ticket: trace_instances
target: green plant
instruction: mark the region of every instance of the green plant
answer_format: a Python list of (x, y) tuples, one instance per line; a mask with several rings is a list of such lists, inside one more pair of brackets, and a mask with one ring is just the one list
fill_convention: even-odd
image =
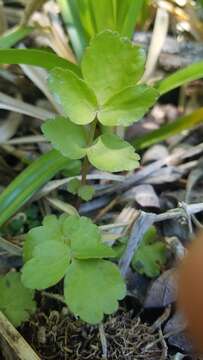
[[(45, 136), (62, 155), (71, 159), (80, 159), (84, 158), (82, 172), (82, 185), (84, 185), (89, 162), (99, 170), (114, 172), (135, 169), (138, 165), (139, 155), (134, 152), (134, 148), (115, 134), (112, 127), (119, 126), (128, 126), (141, 118), (158, 97), (158, 91), (146, 85), (135, 85), (140, 79), (144, 71), (145, 57), (142, 49), (137, 46), (132, 46), (131, 42), (125, 38), (120, 37), (118, 33), (104, 31), (96, 36), (91, 42), (82, 59), (81, 66), (82, 78), (71, 71), (58, 67), (50, 71), (49, 86), (58, 102), (62, 107), (65, 117), (60, 116), (54, 119), (47, 120), (42, 126), (42, 130)], [(110, 131), (104, 131), (108, 127)]]
[(113, 250), (102, 241), (100, 232), (97, 226), (91, 222), (91, 220), (85, 217), (61, 215), (57, 220), (56, 216), (51, 215), (44, 218), (43, 225), (33, 229), (28, 233), (24, 248), (24, 258), (25, 264), (22, 270), (22, 281), (25, 287), (33, 289), (45, 289), (56, 284), (65, 276), (64, 283), (64, 294), (65, 300), (71, 311), (82, 319), (90, 323), (95, 324), (101, 321), (104, 314), (109, 314), (117, 309), (117, 300), (122, 299), (125, 295), (125, 284), (116, 265), (104, 258), (113, 258), (115, 255)]
[(146, 1), (146, 0), (102, 0), (57, 0), (60, 7), (61, 11), (73, 48), (78, 59), (81, 59), (85, 49), (88, 45), (90, 40), (97, 34), (102, 31), (107, 29), (118, 32), (122, 35), (131, 39), (135, 28), (136, 22)]
[[(89, 163), (99, 169), (112, 172), (116, 171), (131, 170), (138, 166), (139, 155), (135, 153), (133, 147), (114, 133), (114, 127), (120, 125), (127, 126), (140, 119), (150, 106), (156, 101), (158, 94), (156, 90), (146, 85), (134, 85), (143, 75), (145, 58), (142, 49), (132, 45), (130, 41), (111, 31), (104, 31), (96, 36), (91, 42), (84, 55), (81, 64), (81, 72), (83, 79), (68, 69), (57, 67), (50, 71), (48, 83), (50, 88), (58, 102), (62, 107), (65, 117), (60, 116), (46, 121), (42, 126), (42, 130), (45, 136), (63, 156), (73, 160), (84, 158), (82, 169), (82, 181), (74, 180), (69, 184), (69, 190), (79, 195), (86, 200), (92, 197), (92, 188), (85, 183)], [(93, 324), (100, 322), (105, 314), (109, 314), (117, 309), (117, 301), (125, 296), (125, 285), (116, 265), (108, 260), (104, 260), (115, 256), (114, 251), (101, 241), (101, 235), (97, 227), (88, 219), (83, 217), (62, 215), (58, 220), (55, 216), (46, 217), (42, 226), (31, 230), (28, 234), (24, 247), (24, 258), (25, 264), (22, 270), (22, 281), (25, 286), (32, 289), (45, 289), (56, 284), (65, 276), (64, 285), (64, 295), (66, 303), (73, 312), (84, 320)], [(104, 130), (109, 126), (110, 132)]]
[[(80, 67), (73, 64), (51, 53), (38, 50), (0, 50), (0, 63), (24, 63), (43, 67), (50, 71), (49, 78), (49, 87), (63, 111), (63, 115), (46, 121), (42, 127), (43, 133), (56, 149), (45, 155), (28, 167), (0, 196), (0, 225), (10, 218), (29, 198), (32, 194), (58, 171), (68, 166), (74, 167), (75, 161), (82, 159), (82, 182), (74, 181), (67, 188), (85, 200), (90, 199), (94, 190), (85, 182), (89, 164), (100, 170), (114, 172), (119, 171), (132, 170), (139, 165), (139, 155), (135, 153), (133, 146), (116, 135), (116, 126), (126, 127), (139, 120), (161, 94), (194, 79), (201, 77), (203, 72), (202, 62), (180, 71), (156, 85), (156, 89), (139, 83), (144, 71), (145, 55), (139, 46), (133, 46), (129, 40), (112, 31), (103, 31), (94, 37), (83, 55)], [(105, 314), (109, 314), (116, 310), (119, 300), (125, 296), (125, 285), (118, 268), (110, 259), (116, 259), (116, 253), (102, 241), (98, 228), (89, 219), (63, 215), (58, 219), (53, 216), (45, 218), (42, 226), (33, 229), (28, 233), (24, 247), (24, 265), (22, 271), (22, 281), (24, 286), (30, 289), (45, 289), (56, 284), (64, 277), (64, 297), (71, 311), (86, 321), (94, 324), (100, 322)], [(136, 267), (141, 258), (143, 267), (139, 270), (149, 276), (154, 276), (161, 270), (159, 265), (164, 263), (165, 251), (162, 245), (147, 243), (135, 255), (132, 266)], [(182, 122), (177, 125), (182, 126)]]
[(3, 311), (8, 318), (15, 326), (19, 326), (22, 322), (28, 320), (31, 314), (35, 312), (36, 308), (36, 304), (33, 299), (34, 295), (34, 291), (24, 287), (21, 281), (20, 273), (11, 272), (5, 275), (0, 276), (0, 310)]
[(139, 247), (135, 253), (132, 260), (132, 266), (134, 270), (140, 273), (152, 278), (157, 276), (160, 274), (161, 268), (166, 262), (167, 256), (167, 249), (165, 243), (160, 239), (154, 226), (152, 226), (147, 232), (144, 236), (142, 241)]

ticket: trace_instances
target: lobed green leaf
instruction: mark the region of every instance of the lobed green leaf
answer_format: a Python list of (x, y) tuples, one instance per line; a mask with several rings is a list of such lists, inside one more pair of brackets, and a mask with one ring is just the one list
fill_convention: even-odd
[(97, 101), (95, 96), (92, 90), (88, 87), (86, 83), (75, 74), (71, 71), (58, 68), (56, 68), (51, 71), (49, 78), (48, 84), (50, 89), (54, 95), (57, 102), (62, 106), (65, 116), (69, 117), (72, 122), (78, 124), (87, 124), (93, 121), (96, 115), (97, 107)]
[(90, 185), (83, 185), (79, 187), (78, 192), (79, 197), (83, 199), (84, 201), (88, 201), (92, 199), (94, 195), (95, 191), (94, 187)]
[(62, 216), (58, 219), (55, 215), (47, 215), (43, 220), (43, 224), (30, 230), (26, 236), (26, 240), (24, 243), (23, 249), (23, 253), (24, 261), (26, 262), (32, 258), (35, 247), (45, 242), (52, 241), (50, 242), (57, 241), (62, 241), (63, 235), (63, 223), (65, 219), (66, 216)]
[(94, 91), (97, 97), (99, 104), (102, 105), (113, 95), (126, 87), (134, 85), (140, 79), (143, 74), (144, 70), (145, 56), (143, 50), (139, 47), (134, 45), (126, 38), (121, 38), (118, 33), (107, 30), (100, 33), (91, 41), (89, 47), (87, 47), (83, 57), (81, 65), (83, 77), (87, 83)]
[(86, 217), (78, 217), (73, 215), (68, 217), (64, 222), (63, 229), (64, 233), (69, 237), (71, 250), (73, 257), (79, 259), (88, 259), (110, 257), (114, 257), (114, 252), (111, 247), (108, 246), (101, 241), (101, 234), (98, 227), (94, 224), (93, 224), (91, 220)]
[(34, 291), (29, 289), (25, 288), (21, 282), (20, 274), (16, 272), (11, 272), (7, 274), (0, 277), (0, 310), (4, 313), (14, 326), (19, 326), (23, 322), (29, 320), (30, 315), (34, 313), (36, 309), (36, 304), (34, 300)]
[(63, 277), (70, 262), (70, 252), (69, 248), (66, 244), (59, 241), (54, 241), (50, 240), (42, 243), (34, 247), (33, 252), (32, 258), (24, 264), (22, 271), (22, 282), (25, 287), (33, 289), (45, 289), (50, 287), (58, 283)]
[(46, 121), (42, 126), (42, 130), (46, 138), (51, 142), (53, 147), (61, 152), (62, 155), (66, 156), (71, 159), (79, 159), (85, 156), (86, 152), (86, 145), (87, 135), (84, 127), (75, 124), (68, 119), (63, 117), (56, 117), (55, 119), (51, 119)]
[(125, 171), (132, 170), (139, 166), (139, 159), (140, 159), (139, 155), (135, 153), (134, 148), (128, 142), (121, 140), (118, 136), (111, 134), (104, 134), (99, 137), (96, 141), (87, 151), (87, 155), (89, 160), (91, 164), (100, 170), (112, 172)]
[(81, 319), (92, 324), (96, 324), (102, 321), (104, 314), (110, 314), (117, 310), (118, 306), (118, 300), (121, 300), (125, 296), (126, 292), (125, 284), (116, 265), (108, 261), (102, 260), (75, 260), (68, 268), (64, 282), (64, 294), (67, 305), (74, 314), (80, 316)]
[(118, 126), (122, 125), (127, 127), (136, 121), (140, 120), (143, 116), (148, 110), (156, 101), (158, 97), (158, 92), (154, 88), (144, 85), (139, 85), (126, 88), (109, 99), (102, 107), (98, 114), (98, 118), (101, 123), (106, 126)]

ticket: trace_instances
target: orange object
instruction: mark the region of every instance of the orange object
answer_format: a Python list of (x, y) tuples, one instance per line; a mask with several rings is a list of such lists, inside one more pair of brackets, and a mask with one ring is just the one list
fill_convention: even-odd
[(178, 304), (180, 309), (183, 313), (185, 317), (188, 324), (188, 330), (189, 334), (193, 340), (197, 350), (203, 352), (203, 233), (201, 233), (192, 243), (188, 250), (187, 254), (180, 265), (179, 271), (178, 288)]

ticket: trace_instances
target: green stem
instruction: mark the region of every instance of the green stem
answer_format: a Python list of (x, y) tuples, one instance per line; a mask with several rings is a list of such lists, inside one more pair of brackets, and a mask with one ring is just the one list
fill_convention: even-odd
[[(89, 162), (87, 156), (86, 156), (83, 161), (81, 174), (82, 176), (81, 184), (84, 185), (86, 184), (86, 179), (89, 167)], [(91, 146), (93, 142), (96, 129), (97, 119), (96, 119), (91, 123), (89, 133), (89, 137), (87, 142), (87, 146)]]

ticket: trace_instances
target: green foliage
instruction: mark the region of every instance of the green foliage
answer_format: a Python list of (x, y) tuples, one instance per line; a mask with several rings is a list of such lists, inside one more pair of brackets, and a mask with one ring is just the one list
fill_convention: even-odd
[(26, 288), (22, 285), (19, 273), (11, 272), (7, 274), (0, 277), (0, 309), (8, 318), (14, 326), (19, 326), (23, 322), (28, 320), (31, 314), (35, 312), (36, 308), (36, 304), (33, 299), (34, 295), (34, 291)]
[(59, 4), (71, 41), (73, 47), (79, 60), (83, 54), (84, 50), (92, 37), (93, 37), (98, 33), (106, 29), (117, 31), (122, 35), (131, 39), (133, 35), (137, 19), (139, 16), (143, 6), (143, 3), (147, 0), (96, 0), (57, 0)]
[(34, 28), (26, 26), (24, 28), (24, 26), (22, 27), (15, 27), (8, 31), (0, 37), (0, 48), (5, 49), (9, 48), (16, 44), (16, 43), (24, 38), (31, 33), (34, 29)]
[(177, 71), (171, 75), (160, 81), (156, 84), (156, 87), (160, 94), (162, 95), (170, 91), (187, 83), (191, 81), (193, 81), (203, 77), (203, 61), (202, 61), (190, 65), (184, 68)]
[(117, 301), (125, 296), (125, 286), (117, 266), (108, 261), (103, 259), (115, 256), (114, 251), (101, 241), (101, 234), (97, 226), (93, 224), (91, 220), (85, 217), (62, 215), (59, 219), (53, 215), (45, 217), (42, 226), (32, 229), (28, 234), (24, 246), (24, 256), (25, 264), (22, 270), (22, 281), (25, 286), (31, 289), (44, 289), (56, 284), (65, 276), (64, 292), (65, 296), (65, 301), (72, 311), (82, 319), (93, 324), (100, 322), (105, 314), (111, 313), (117, 309), (118, 305)]
[(94, 91), (97, 97), (100, 106), (101, 106), (114, 95), (127, 87), (135, 84), (140, 79), (144, 72), (145, 56), (143, 49), (138, 46), (134, 45), (128, 39), (120, 37), (121, 36), (117, 33), (109, 31), (105, 31), (100, 33), (91, 41), (89, 46), (86, 49), (81, 64), (82, 73), (85, 81)]
[(93, 121), (95, 117), (97, 109), (97, 101), (95, 96), (92, 90), (88, 86), (85, 81), (81, 79), (71, 71), (58, 68), (51, 71), (49, 78), (49, 87), (55, 96), (60, 105), (62, 105), (64, 111), (64, 115), (70, 118), (73, 123), (80, 124), (87, 124)]
[(160, 273), (161, 267), (165, 264), (166, 260), (167, 252), (166, 246), (162, 241), (158, 240), (158, 238), (155, 227), (152, 227), (146, 234), (143, 239), (142, 242), (137, 251), (136, 251), (132, 260), (132, 267), (140, 273), (152, 278), (158, 276)]
[(72, 179), (68, 184), (67, 189), (69, 192), (75, 195), (77, 194), (80, 198), (86, 201), (87, 201), (91, 200), (95, 192), (94, 187), (90, 185), (82, 185), (80, 181), (81, 180), (76, 179)]
[(85, 150), (86, 142), (86, 129), (83, 127), (75, 124), (68, 119), (61, 117), (56, 117), (58, 118), (47, 120), (42, 126), (42, 130), (46, 138), (52, 143), (53, 147), (60, 151), (62, 155), (72, 159), (80, 159), (86, 155), (86, 148)]
[(70, 309), (75, 315), (79, 315), (81, 319), (92, 324), (96, 324), (102, 321), (104, 312), (106, 314), (110, 314), (116, 311), (118, 307), (118, 303), (117, 300), (122, 299), (125, 295), (126, 290), (120, 274), (116, 266), (109, 261), (101, 260), (94, 260), (84, 261), (74, 260), (68, 269), (65, 277), (64, 290), (65, 299), (68, 304)]
[(85, 201), (88, 201), (92, 199), (94, 195), (95, 191), (94, 187), (90, 185), (83, 185), (79, 187), (78, 192), (79, 197)]
[(79, 68), (74, 64), (50, 52), (42, 50), (34, 49), (0, 49), (0, 64), (24, 64), (36, 66), (44, 68), (50, 70), (57, 66), (63, 68), (68, 69), (77, 74), (81, 74)]
[(134, 152), (134, 148), (127, 142), (122, 140), (117, 136), (112, 134), (104, 134), (97, 139), (95, 143), (87, 151), (87, 155), (90, 162), (93, 165), (97, 168), (104, 171), (115, 172), (125, 170), (132, 170), (139, 165), (139, 159), (140, 159), (139, 155)]
[(159, 142), (167, 139), (172, 136), (176, 135), (185, 130), (193, 128), (199, 124), (203, 122), (203, 107), (200, 107), (200, 108), (196, 110), (190, 114), (182, 116), (183, 117), (178, 118), (174, 121), (169, 123), (162, 126), (158, 129), (151, 131), (148, 133), (140, 137), (138, 137), (134, 140), (132, 142), (136, 149), (143, 149)]
[(120, 92), (113, 96), (107, 101), (103, 107), (103, 111), (99, 115), (99, 119), (102, 124), (106, 126), (128, 126), (140, 119), (141, 119), (148, 109), (153, 105), (155, 101), (158, 97), (158, 93), (156, 90), (145, 85), (139, 85), (135, 86), (131, 86), (126, 88)]
[(78, 194), (78, 191), (81, 185), (81, 181), (80, 180), (76, 178), (77, 179), (73, 179), (68, 183), (67, 188), (67, 190), (74, 195)]
[[(64, 155), (72, 159), (79, 159), (87, 156), (90, 163), (98, 169), (106, 171), (114, 172), (133, 169), (139, 165), (138, 161), (139, 157), (134, 151), (132, 146), (115, 135), (111, 134), (106, 134), (99, 136), (95, 139), (89, 135), (97, 120), (104, 125), (109, 127), (120, 125), (127, 126), (140, 119), (149, 108), (156, 101), (158, 94), (156, 90), (145, 85), (136, 85), (143, 74), (145, 58), (143, 51), (140, 47), (134, 45), (127, 39), (122, 37), (117, 33), (110, 31), (103, 31), (94, 38), (85, 52), (81, 63), (81, 67), (83, 78), (80, 78), (71, 71), (58, 68), (53, 69), (50, 74), (49, 81), (49, 86), (59, 104), (62, 106), (64, 113), (68, 118), (59, 117), (54, 120), (48, 120), (42, 127), (42, 131), (51, 144)], [(88, 129), (83, 126), (90, 123), (90, 128)], [(83, 198), (84, 190), (80, 190), (80, 193)]]
[(69, 163), (67, 167), (66, 166), (62, 172), (62, 174), (66, 177), (71, 177), (75, 176), (80, 175), (81, 171), (81, 161), (79, 160), (74, 160)]
[(0, 195), (0, 227), (23, 206), (31, 197), (34, 193), (38, 190), (57, 173), (64, 168), (68, 169), (69, 166), (72, 167), (74, 163), (74, 161), (64, 157), (56, 150), (51, 150), (51, 151), (41, 156), (30, 165), (15, 178)]
[(54, 285), (60, 281), (63, 277), (70, 261), (70, 253), (67, 245), (59, 241), (52, 241), (48, 240), (34, 247), (32, 254), (32, 258), (24, 265), (22, 273), (22, 281), (24, 285), (28, 288), (35, 289), (44, 289)]

